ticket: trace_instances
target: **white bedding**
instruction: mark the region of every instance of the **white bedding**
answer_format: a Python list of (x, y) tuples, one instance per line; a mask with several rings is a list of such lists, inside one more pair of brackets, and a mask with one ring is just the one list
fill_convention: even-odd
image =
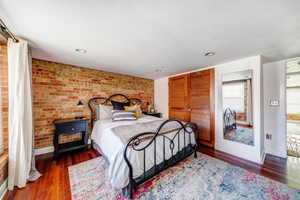
[[(108, 177), (110, 182), (114, 188), (119, 189), (126, 187), (128, 184), (128, 167), (124, 159), (123, 155), (126, 144), (123, 143), (120, 139), (111, 129), (118, 126), (126, 125), (130, 125), (138, 123), (154, 121), (158, 119), (158, 118), (150, 116), (145, 116), (135, 121), (124, 121), (114, 122), (110, 119), (102, 120), (98, 120), (95, 124), (92, 132), (91, 139), (100, 147), (101, 151), (108, 160), (109, 164)], [(133, 176), (135, 177), (140, 176), (143, 172), (143, 152), (138, 152), (130, 149), (127, 156), (129, 160), (133, 167)], [(146, 171), (154, 165), (154, 154), (153, 145), (150, 145), (146, 151)], [(158, 137), (156, 142), (157, 148), (156, 155), (157, 163), (159, 163), (163, 160), (163, 156), (162, 149), (163, 148), (162, 137)], [(166, 139), (166, 158), (170, 158), (172, 154), (168, 147), (168, 143)], [(180, 143), (181, 149), (184, 145), (183, 138), (183, 134), (180, 134)], [(166, 135), (171, 138), (175, 135), (176, 131), (169, 133)], [(175, 148), (173, 152), (175, 154), (177, 151), (177, 140), (176, 138), (175, 143), (176, 150)], [(141, 143), (140, 146), (143, 146), (149, 142), (148, 140)], [(193, 134), (191, 140), (194, 145), (195, 141)], [(188, 143), (188, 135), (186, 135), (186, 143)], [(140, 133), (132, 133), (132, 137), (133, 136)]]

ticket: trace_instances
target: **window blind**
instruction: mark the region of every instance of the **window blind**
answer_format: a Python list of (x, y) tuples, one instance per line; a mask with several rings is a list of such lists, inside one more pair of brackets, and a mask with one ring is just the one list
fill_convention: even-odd
[(230, 108), (231, 110), (235, 110), (238, 113), (244, 113), (245, 111), (245, 81), (240, 81), (238, 82), (224, 83), (223, 86), (223, 109)]

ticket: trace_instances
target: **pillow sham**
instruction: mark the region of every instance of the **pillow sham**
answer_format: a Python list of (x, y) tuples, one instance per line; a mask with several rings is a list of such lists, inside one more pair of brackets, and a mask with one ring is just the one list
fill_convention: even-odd
[(98, 120), (111, 119), (112, 117), (112, 113), (113, 107), (111, 106), (104, 105), (98, 104), (96, 107), (96, 119)]
[(137, 118), (135, 116), (135, 112), (133, 111), (117, 110), (113, 110), (112, 113), (112, 120), (113, 122), (120, 121), (127, 121), (136, 120)]
[(116, 110), (124, 110), (124, 106), (130, 106), (130, 102), (125, 102), (127, 103), (114, 101), (111, 100), (111, 104), (113, 105), (113, 109)]
[(132, 106), (124, 106), (125, 111), (126, 110), (133, 111), (135, 112), (135, 117), (138, 119), (142, 117), (142, 111), (140, 105), (134, 105)]

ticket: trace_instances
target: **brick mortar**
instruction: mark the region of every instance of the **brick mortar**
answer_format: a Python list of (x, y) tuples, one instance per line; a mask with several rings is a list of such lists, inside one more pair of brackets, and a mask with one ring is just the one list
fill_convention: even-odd
[(0, 45), (0, 134), (2, 134), (3, 142), (4, 153), (0, 156), (0, 186), (4, 182), (8, 175), (8, 163), (7, 159), (8, 141), (8, 73), (7, 52), (7, 46), (5, 45)]
[[(33, 97), (33, 102), (35, 130), (35, 148), (40, 148), (52, 146), (53, 134), (54, 129), (53, 122), (56, 119), (71, 118), (77, 116), (84, 116), (89, 117), (90, 113), (87, 104), (89, 99), (96, 96), (109, 96), (113, 94), (120, 93), (133, 97), (140, 98), (153, 104), (154, 88), (154, 81), (149, 79), (140, 78), (126, 75), (108, 72), (80, 67), (41, 60), (33, 59), (32, 69)], [(80, 99), (84, 104), (84, 108), (77, 108), (76, 105)], [(64, 141), (74, 140), (74, 137), (62, 139)]]

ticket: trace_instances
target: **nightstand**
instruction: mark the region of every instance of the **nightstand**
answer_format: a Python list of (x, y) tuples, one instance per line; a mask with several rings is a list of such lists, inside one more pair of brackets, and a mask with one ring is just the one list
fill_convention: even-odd
[(155, 113), (143, 112), (143, 114), (148, 115), (155, 117), (161, 118), (161, 113)]
[[(88, 147), (88, 123), (89, 119), (65, 119), (63, 120), (56, 120), (54, 121), (55, 127), (54, 138), (53, 142), (55, 150), (54, 151), (54, 159), (55, 159), (62, 153), (74, 150), (81, 149), (87, 149)], [(82, 133), (82, 140), (65, 143), (59, 143), (59, 136), (63, 134), (66, 135), (70, 135), (75, 134), (77, 133)]]

